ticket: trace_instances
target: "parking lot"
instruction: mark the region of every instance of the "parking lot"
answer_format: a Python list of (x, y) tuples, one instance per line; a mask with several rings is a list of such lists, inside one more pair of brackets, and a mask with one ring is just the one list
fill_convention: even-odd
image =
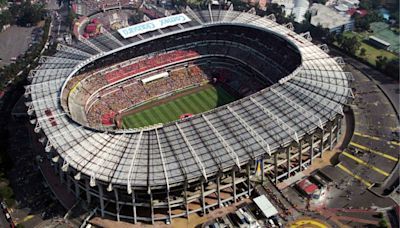
[(12, 26), (4, 31), (0, 33), (0, 68), (13, 62), (12, 58), (15, 58), (24, 53), (29, 48), (30, 44), (36, 42), (37, 38), (37, 32), (33, 33), (35, 27), (24, 27)]

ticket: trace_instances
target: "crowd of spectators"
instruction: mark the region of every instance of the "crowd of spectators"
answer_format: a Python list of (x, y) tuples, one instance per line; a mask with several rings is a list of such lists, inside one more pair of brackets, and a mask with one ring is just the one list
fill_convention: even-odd
[(204, 82), (208, 81), (207, 75), (196, 65), (191, 65), (170, 71), (168, 77), (158, 79), (145, 84), (141, 81), (143, 78), (150, 77), (158, 73), (149, 74), (143, 77), (137, 78), (132, 78), (126, 81), (122, 84), (105, 89), (100, 92), (97, 97), (89, 101), (88, 109), (86, 110), (88, 122), (93, 125), (110, 125), (114, 123), (109, 119), (114, 117), (116, 113), (120, 113), (129, 108), (137, 106), (152, 99), (156, 99), (161, 96), (178, 91), (191, 86), (197, 86)]
[(147, 70), (153, 69), (157, 67), (161, 67), (167, 64), (184, 60), (196, 57), (198, 57), (198, 52), (191, 50), (175, 50), (170, 52), (162, 54), (156, 54), (151, 57), (137, 61), (124, 67), (119, 66), (117, 70), (111, 71), (104, 75), (108, 83), (113, 83), (123, 79)]
[[(238, 28), (227, 35), (228, 30), (213, 31), (211, 27), (209, 31), (205, 31), (201, 33), (193, 32), (189, 35), (167, 38), (161, 47), (151, 43), (140, 45), (131, 50), (121, 51), (121, 55), (103, 59), (98, 64), (104, 63), (103, 68), (98, 66), (101, 70), (89, 67), (86, 72), (74, 77), (68, 82), (67, 91), (76, 90), (81, 96), (78, 100), (83, 102), (89, 125), (95, 125), (111, 121), (104, 121), (104, 115), (109, 119), (115, 115), (128, 109), (149, 101), (190, 86), (194, 86), (217, 75), (219, 80), (240, 96), (246, 96), (265, 87), (265, 84), (258, 82), (274, 83), (297, 67), (300, 62), (297, 51), (282, 39), (268, 35), (244, 36), (246, 28)], [(241, 64), (232, 64), (232, 69), (219, 70), (216, 74), (215, 64), (210, 61), (210, 57), (215, 58), (223, 58), (227, 61), (240, 61)], [(169, 76), (144, 84), (143, 79), (166, 71), (165, 69), (172, 65), (176, 65), (181, 68), (168, 71)], [(240, 65), (251, 66), (251, 80), (247, 77), (239, 77), (233, 71), (241, 71)], [(204, 65), (200, 67), (188, 64), (204, 60)]]

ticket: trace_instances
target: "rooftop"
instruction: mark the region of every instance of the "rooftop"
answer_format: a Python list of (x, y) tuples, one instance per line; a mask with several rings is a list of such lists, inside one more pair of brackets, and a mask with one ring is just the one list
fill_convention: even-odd
[(344, 15), (339, 13), (335, 10), (331, 8), (321, 4), (313, 4), (310, 9), (312, 13), (311, 24), (315, 26), (318, 26), (319, 24), (324, 28), (332, 29), (346, 24), (350, 22), (351, 21), (351, 17), (347, 15)]

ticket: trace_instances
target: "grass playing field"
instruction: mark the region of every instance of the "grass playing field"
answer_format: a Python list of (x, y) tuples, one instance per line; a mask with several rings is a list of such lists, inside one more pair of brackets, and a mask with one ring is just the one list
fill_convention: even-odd
[(218, 86), (204, 86), (204, 89), (195, 91), (184, 96), (175, 95), (171, 98), (167, 98), (165, 102), (141, 111), (136, 112), (132, 114), (124, 116), (122, 120), (122, 127), (126, 129), (129, 128), (137, 128), (151, 125), (159, 123), (167, 123), (179, 119), (180, 115), (187, 113), (195, 114), (204, 112), (214, 108), (231, 102), (235, 100), (235, 97), (230, 94), (222, 88)]

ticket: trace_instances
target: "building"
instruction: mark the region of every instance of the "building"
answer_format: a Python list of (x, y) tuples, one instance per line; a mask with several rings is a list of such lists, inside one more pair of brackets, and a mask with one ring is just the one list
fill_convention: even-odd
[(389, 49), (391, 45), (390, 43), (383, 40), (375, 36), (369, 36), (368, 43), (369, 43), (374, 46), (381, 49), (387, 50)]
[(349, 8), (343, 9), (343, 13), (340, 13), (334, 9), (321, 4), (314, 4), (310, 7), (311, 17), (311, 24), (314, 26), (321, 26), (330, 30), (328, 32), (339, 33), (347, 31), (350, 31), (354, 29), (354, 20), (350, 16), (345, 13)]
[(286, 16), (293, 14), (296, 22), (300, 23), (305, 19), (304, 16), (306, 13), (309, 7), (309, 1), (307, 0), (272, 0), (271, 3), (274, 3), (279, 5), (282, 6), (283, 10), (284, 11)]

